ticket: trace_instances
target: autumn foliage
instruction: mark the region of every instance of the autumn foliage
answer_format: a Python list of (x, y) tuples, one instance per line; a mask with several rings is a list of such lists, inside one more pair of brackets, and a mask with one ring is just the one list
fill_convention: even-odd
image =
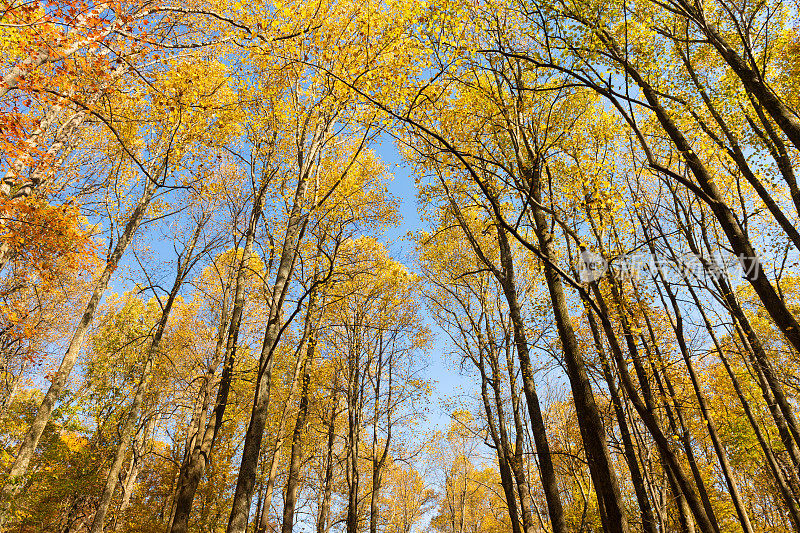
[(598, 531), (611, 533), (800, 531), (800, 275), (800, 118), (798, 5), (789, 2), (544, 0), (276, 1), (0, 1), (0, 531), (85, 533), (121, 532), (512, 533)]

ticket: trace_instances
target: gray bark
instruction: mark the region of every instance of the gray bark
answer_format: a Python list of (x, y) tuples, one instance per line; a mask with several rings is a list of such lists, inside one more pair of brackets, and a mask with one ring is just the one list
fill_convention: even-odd
[(128, 448), (134, 437), (138, 427), (139, 415), (144, 398), (149, 386), (151, 368), (154, 360), (160, 351), (164, 332), (176, 299), (182, 285), (192, 266), (196, 261), (194, 250), (203, 227), (203, 223), (198, 223), (190, 241), (183, 252), (183, 257), (179, 259), (178, 270), (172, 287), (163, 308), (149, 347), (144, 364), (128, 414), (124, 422), (116, 452), (110, 468), (108, 472), (106, 481), (94, 519), (90, 528), (90, 533), (103, 533), (106, 515), (109, 510)]
[[(211, 454), (217, 434), (222, 424), (231, 384), (233, 366), (235, 361), (239, 330), (245, 305), (245, 286), (256, 230), (261, 213), (263, 197), (268, 181), (263, 179), (261, 186), (253, 199), (253, 204), (245, 236), (245, 246), (237, 269), (234, 293), (234, 303), (226, 336), (221, 332), (216, 349), (215, 360), (207, 372), (206, 385), (210, 383), (219, 361), (217, 361), (223, 342), (225, 343), (222, 371), (213, 409), (200, 438), (196, 440), (191, 450), (187, 450), (187, 460), (181, 467), (177, 481), (174, 513), (168, 530), (172, 533), (185, 533), (188, 528), (188, 522), (196, 492)], [(223, 330), (224, 324), (219, 326)]]
[(303, 214), (303, 203), (309, 179), (310, 168), (302, 168), (299, 176), (281, 255), (280, 261), (272, 291), (271, 303), (259, 363), (254, 402), (242, 452), (242, 459), (227, 529), (227, 533), (244, 533), (247, 527), (251, 500), (255, 486), (255, 480), (264, 430), (266, 424), (272, 371), (274, 364), (274, 351), (281, 334), (280, 312), (288, 289), (302, 232), (305, 227), (306, 218)]
[(43, 432), (52, 415), (57, 400), (64, 388), (82, 347), (87, 333), (92, 322), (98, 305), (120, 260), (135, 234), (144, 217), (148, 206), (157, 188), (156, 178), (166, 172), (167, 158), (163, 162), (156, 172), (151, 172), (146, 178), (144, 190), (113, 250), (101, 275), (96, 284), (79, 323), (74, 332), (67, 350), (30, 427), (22, 443), (11, 468), (6, 482), (0, 493), (0, 529), (4, 525), (13, 499), (21, 490), (28, 467)]

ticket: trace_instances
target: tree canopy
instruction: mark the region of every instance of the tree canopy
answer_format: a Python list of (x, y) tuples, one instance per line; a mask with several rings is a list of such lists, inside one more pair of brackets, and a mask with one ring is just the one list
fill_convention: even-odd
[(3, 0), (0, 28), (0, 532), (441, 533), (663, 533), (800, 532), (800, 189), (800, 5), (796, 1), (584, 0), (389, 0), (153, 1)]

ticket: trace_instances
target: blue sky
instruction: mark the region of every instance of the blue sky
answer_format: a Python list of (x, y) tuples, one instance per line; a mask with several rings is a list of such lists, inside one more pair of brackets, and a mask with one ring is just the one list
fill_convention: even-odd
[[(389, 193), (397, 199), (401, 221), (397, 228), (387, 233), (387, 245), (396, 259), (406, 264), (408, 268), (415, 270), (412, 243), (405, 238), (407, 232), (425, 229), (419, 213), (414, 179), (411, 169), (403, 160), (396, 143), (390, 138), (383, 138), (375, 149), (395, 178), (388, 184)], [(431, 400), (430, 419), (427, 424), (430, 429), (445, 430), (449, 425), (448, 413), (444, 412), (441, 405), (450, 395), (461, 393), (469, 383), (469, 378), (460, 376), (456, 363), (452, 362), (447, 352), (446, 336), (425, 313), (425, 319), (434, 334), (434, 341), (429, 353), (428, 361), (429, 367), (426, 376), (435, 381), (435, 388)]]

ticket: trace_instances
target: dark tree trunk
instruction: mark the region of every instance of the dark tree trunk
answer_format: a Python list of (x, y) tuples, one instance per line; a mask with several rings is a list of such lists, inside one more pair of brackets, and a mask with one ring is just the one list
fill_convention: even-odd
[[(511, 453), (508, 446), (508, 441), (503, 418), (502, 401), (497, 399), (497, 391), (494, 389), (497, 424), (495, 421), (495, 415), (492, 409), (488, 389), (489, 378), (484, 365), (486, 352), (492, 350), (486, 343), (481, 341), (482, 337), (478, 331), (478, 339), (480, 355), (475, 362), (481, 375), (481, 396), (487, 419), (489, 434), (492, 439), (497, 457), (502, 489), (506, 499), (510, 523), (513, 533), (521, 533), (520, 524), (520, 519), (517, 507), (513, 479), (508, 457)], [(497, 385), (498, 376), (494, 371), (496, 366), (491, 363), (493, 374), (492, 381)]]
[(94, 519), (90, 528), (90, 533), (102, 533), (105, 527), (105, 519), (112, 502), (113, 495), (117, 486), (123, 464), (129, 447), (132, 443), (138, 428), (140, 413), (146, 392), (149, 388), (151, 368), (154, 360), (160, 351), (163, 337), (170, 314), (183, 283), (197, 259), (194, 255), (195, 248), (205, 223), (199, 223), (196, 227), (189, 242), (178, 259), (178, 267), (174, 282), (163, 308), (147, 352), (144, 364), (129, 411), (121, 429), (120, 440), (114, 458), (112, 462)]
[(638, 352), (634, 345), (630, 355), (639, 378), (640, 395), (629, 374), (627, 365), (612, 325), (608, 317), (610, 316), (604, 300), (595, 281), (592, 286), (596, 302), (600, 311), (598, 315), (619, 371), (621, 381), (630, 399), (653, 438), (657, 446), (665, 467), (669, 469), (692, 512), (698, 525), (704, 533), (715, 533), (716, 529), (706, 512), (701, 500), (688, 479), (677, 455), (670, 443), (670, 439), (665, 435), (654, 413), (651, 401), (652, 395), (646, 374), (640, 363)]
[[(261, 205), (265, 188), (263, 184), (261, 189), (254, 199), (245, 237), (245, 244), (240, 262), (237, 267), (234, 294), (234, 301), (225, 338), (225, 345), (222, 370), (213, 409), (201, 434), (196, 438), (192, 449), (187, 452), (187, 459), (181, 466), (176, 487), (175, 508), (169, 531), (173, 533), (186, 533), (188, 529), (188, 522), (195, 496), (206, 467), (210, 459), (216, 437), (222, 424), (227, 406), (236, 354), (239, 334), (245, 303), (245, 285), (256, 229), (261, 213)], [(218, 361), (213, 361), (207, 372), (205, 386), (209, 386), (218, 365)], [(223, 341), (223, 335), (220, 335), (219, 342)], [(222, 324), (221, 332), (225, 330)]]
[(325, 465), (325, 471), (323, 485), (323, 496), (318, 518), (317, 523), (317, 533), (327, 533), (330, 513), (330, 508), (333, 485), (334, 463), (333, 450), (335, 442), (335, 424), (337, 412), (338, 390), (338, 370), (334, 375), (332, 385), (331, 411), (328, 421), (328, 426)]
[(308, 411), (310, 378), (309, 368), (313, 363), (316, 345), (316, 334), (313, 330), (313, 322), (316, 309), (318, 288), (315, 275), (314, 285), (311, 290), (306, 313), (303, 336), (306, 341), (306, 348), (301, 356), (303, 358), (301, 363), (302, 385), (296, 422), (292, 437), (292, 442), (289, 471), (284, 499), (284, 505), (282, 529), (282, 533), (291, 533), (294, 525), (294, 515), (300, 481), (300, 467), (303, 451), (303, 442)]
[(519, 358), (524, 392), (528, 406), (532, 432), (539, 462), (540, 475), (549, 511), (553, 533), (567, 532), (562, 502), (559, 492), (545, 425), (535, 384), (527, 337), (516, 288), (512, 253), (505, 230), (498, 225), (497, 230), (500, 254), (502, 276), (499, 280), (508, 304), (517, 354)]
[(275, 280), (271, 292), (270, 308), (259, 361), (253, 405), (242, 451), (242, 458), (227, 529), (227, 533), (244, 533), (248, 525), (250, 506), (255, 485), (255, 481), (262, 441), (267, 419), (270, 391), (270, 385), (274, 363), (274, 352), (283, 330), (280, 318), (281, 312), (289, 285), (300, 241), (305, 228), (306, 218), (302, 212), (302, 206), (309, 179), (310, 169), (304, 169), (298, 180), (293, 202), (293, 207), (286, 226), (286, 232)]
[(643, 477), (640, 468), (635, 446), (630, 432), (624, 407), (612, 373), (610, 365), (602, 343), (602, 339), (595, 318), (590, 309), (587, 309), (587, 317), (600, 361), (620, 430), (626, 460), (634, 487), (641, 516), (643, 533), (657, 533), (657, 527)]
[(585, 367), (585, 363), (572, 325), (560, 275), (553, 267), (552, 260), (555, 256), (552, 235), (546, 213), (542, 210), (541, 173), (538, 167), (529, 172), (528, 181), (532, 184), (534, 229), (538, 241), (541, 254), (548, 260), (544, 262), (545, 280), (550, 294), (554, 315), (562, 346), (566, 368), (572, 391), (579, 425), (593, 483), (598, 496), (598, 500), (602, 499), (605, 512), (604, 529), (609, 532), (627, 533), (629, 529), (616, 475), (606, 441), (606, 433)]
[(463, 217), (460, 208), (452, 197), (450, 203), (454, 214), (478, 258), (490, 269), (501, 286), (508, 305), (512, 324), (514, 340), (520, 362), (523, 386), (531, 423), (531, 430), (539, 461), (538, 466), (552, 527), (554, 533), (567, 533), (562, 502), (557, 483), (544, 421), (538, 396), (536, 390), (525, 327), (515, 283), (513, 256), (505, 229), (498, 224), (497, 231), (501, 265), (498, 269), (484, 253)]

